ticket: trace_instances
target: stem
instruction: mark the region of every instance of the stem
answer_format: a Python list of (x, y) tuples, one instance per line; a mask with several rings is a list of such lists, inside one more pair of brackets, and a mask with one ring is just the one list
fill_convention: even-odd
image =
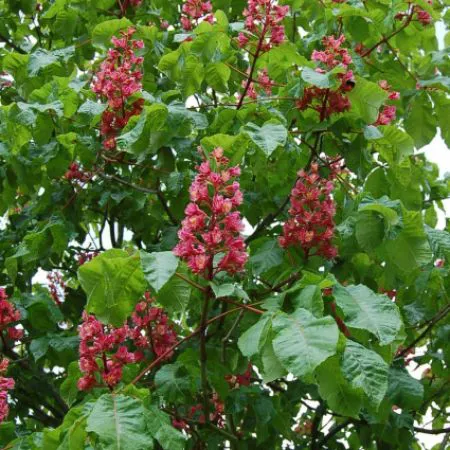
[(211, 291), (208, 289), (204, 294), (204, 300), (201, 318), (200, 333), (200, 355), (201, 377), (201, 382), (203, 394), (203, 405), (205, 418), (205, 422), (209, 424), (209, 387), (207, 373), (207, 358), (206, 337), (208, 322), (208, 315), (209, 303), (211, 295)]
[[(252, 82), (253, 77), (256, 67), (257, 60), (261, 52), (268, 25), (268, 21), (266, 20), (260, 35), (250, 71), (244, 90), (239, 100), (237, 107), (238, 111), (242, 106), (245, 98)], [(271, 3), (268, 4), (266, 15), (270, 14)]]
[(195, 282), (191, 280), (182, 274), (178, 272), (176, 272), (175, 275), (176, 276), (192, 286), (198, 289), (203, 292), (206, 292), (207, 288), (206, 288)]
[[(178, 347), (185, 342), (200, 334), (202, 328), (198, 328), (187, 336), (183, 338), (179, 341), (170, 347), (161, 355), (153, 361), (138, 374), (129, 384), (130, 385), (137, 383), (144, 375), (155, 367), (166, 358)], [(245, 308), (241, 305), (240, 307), (234, 308), (218, 315), (212, 318), (207, 321), (207, 326), (214, 322), (221, 319), (226, 316), (235, 312), (240, 311)]]
[(380, 45), (387, 42), (393, 37), (399, 33), (404, 29), (411, 23), (415, 9), (414, 5), (412, 5), (412, 6), (409, 13), (407, 18), (402, 26), (387, 36), (383, 36), (383, 38), (377, 43), (369, 49), (362, 53), (361, 56), (363, 58), (369, 55)]
[(401, 351), (397, 356), (398, 359), (406, 355), (411, 349), (415, 347), (417, 343), (423, 339), (432, 329), (439, 321), (446, 317), (446, 316), (450, 311), (450, 304), (449, 304), (436, 314), (436, 315), (429, 323), (426, 329), (415, 339), (413, 341), (410, 345)]
[(419, 432), (417, 433), (432, 434), (437, 434), (450, 433), (450, 427), (445, 428), (441, 429), (427, 429), (418, 427), (414, 427), (414, 431)]
[(351, 422), (352, 424), (352, 419), (349, 419), (344, 422), (332, 428), (327, 435), (326, 435), (317, 443), (317, 447), (314, 448), (320, 449), (323, 448), (324, 444), (330, 439), (334, 436), (340, 431), (347, 427)]
[(350, 338), (351, 334), (349, 330), (342, 319), (338, 316), (336, 309), (336, 303), (332, 302), (330, 306), (331, 306), (332, 315), (336, 322), (340, 331), (348, 338)]

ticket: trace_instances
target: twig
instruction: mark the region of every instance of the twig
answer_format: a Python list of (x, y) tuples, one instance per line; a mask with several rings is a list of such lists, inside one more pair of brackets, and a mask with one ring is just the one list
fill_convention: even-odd
[(27, 52), (26, 51), (22, 49), (7, 37), (2, 34), (0, 34), (0, 40), (17, 52), (21, 54), (27, 54)]
[(313, 448), (315, 448), (319, 449), (323, 448), (324, 444), (330, 439), (353, 422), (352, 419), (349, 419), (344, 422), (332, 428), (327, 435), (325, 435), (322, 439), (318, 441), (317, 446)]
[(176, 272), (175, 275), (176, 276), (194, 287), (202, 291), (202, 292), (206, 292), (207, 288), (202, 286), (186, 277), (182, 274), (178, 272)]
[(411, 23), (415, 9), (414, 4), (411, 8), (407, 18), (402, 26), (387, 36), (383, 36), (383, 37), (380, 41), (370, 48), (361, 54), (363, 58), (369, 55), (378, 47), (382, 44), (387, 42), (393, 37), (399, 33), (404, 29)]
[(115, 181), (119, 183), (132, 188), (138, 191), (149, 194), (156, 194), (159, 192), (156, 190), (147, 188), (137, 185), (134, 184), (114, 175), (99, 174), (101, 178), (102, 178), (109, 181)]
[(430, 320), (429, 324), (425, 330), (415, 339), (413, 340), (411, 344), (400, 352), (397, 356), (397, 358), (401, 358), (407, 354), (408, 354), (411, 349), (415, 347), (417, 343), (423, 339), (432, 329), (439, 321), (446, 317), (446, 316), (450, 311), (450, 303), (439, 312), (438, 312), (434, 318)]
[(437, 434), (450, 433), (450, 427), (445, 428), (441, 429), (427, 429), (418, 427), (414, 427), (414, 431), (419, 433), (430, 434)]

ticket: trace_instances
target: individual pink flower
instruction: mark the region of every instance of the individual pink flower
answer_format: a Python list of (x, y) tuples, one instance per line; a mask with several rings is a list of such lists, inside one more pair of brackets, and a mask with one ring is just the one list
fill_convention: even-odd
[[(279, 239), (281, 247), (298, 246), (303, 250), (306, 257), (318, 255), (328, 259), (332, 259), (337, 256), (337, 249), (332, 243), (335, 226), (334, 220), (335, 210), (335, 205), (331, 195), (333, 184), (329, 179), (322, 178), (319, 173), (319, 168), (317, 164), (312, 164), (309, 173), (302, 170), (298, 174), (298, 179), (295, 186), (291, 191), (289, 217), (283, 227), (283, 234)], [(331, 178), (335, 177), (332, 166)]]
[(8, 398), (8, 391), (14, 389), (15, 383), (14, 379), (2, 376), (5, 375), (9, 364), (9, 360), (3, 358), (0, 362), (0, 423), (2, 423), (7, 417), (9, 413), (9, 408), (7, 400)]
[(380, 111), (377, 119), (375, 123), (374, 124), (375, 126), (384, 125), (388, 125), (393, 121), (396, 119), (396, 107), (391, 105), (389, 106), (384, 106), (382, 110), (383, 111)]
[(280, 25), (283, 20), (289, 11), (289, 6), (285, 5), (284, 6), (278, 5), (275, 0), (249, 0), (243, 14), (245, 18), (244, 25), (247, 33), (240, 33), (238, 37), (238, 42), (240, 47), (246, 47), (250, 40), (250, 37), (253, 37), (252, 41), (258, 48), (258, 53), (269, 51), (273, 47), (279, 45), (285, 41), (285, 33), (284, 26)]
[(430, 14), (426, 11), (418, 8), (416, 11), (418, 21), (423, 25), (425, 26), (430, 24), (432, 22), (432, 18)]
[[(151, 354), (155, 358), (165, 355), (169, 349), (177, 342), (177, 335), (164, 310), (153, 305), (153, 300), (147, 292), (142, 300), (136, 305), (135, 310), (122, 327), (116, 327), (104, 325), (94, 316), (83, 312), (83, 322), (78, 330), (80, 339), (79, 352), (80, 357), (79, 366), (83, 375), (78, 381), (78, 389), (86, 391), (96, 386), (106, 385), (111, 390), (121, 381), (124, 366), (142, 361), (146, 353)], [(172, 356), (172, 351), (162, 359), (167, 360)]]
[(23, 336), (23, 330), (17, 327), (16, 323), (21, 319), (21, 315), (20, 311), (16, 309), (12, 303), (8, 301), (8, 297), (4, 288), (0, 288), (0, 334), (2, 334), (3, 338), (11, 341), (15, 341), (20, 340)]
[(185, 0), (182, 7), (182, 11), (183, 15), (181, 16), (180, 20), (182, 27), (185, 31), (189, 31), (193, 29), (201, 20), (205, 20), (211, 23), (214, 21), (214, 17), (211, 13), (213, 8), (211, 1), (195, 0)]
[(140, 114), (143, 108), (143, 99), (129, 101), (128, 99), (142, 90), (142, 68), (143, 58), (136, 56), (135, 50), (142, 49), (144, 45), (143, 41), (131, 39), (136, 30), (132, 27), (120, 33), (120, 37), (113, 36), (112, 41), (114, 48), (109, 50), (106, 60), (101, 64), (100, 69), (95, 76), (92, 90), (107, 101), (108, 107), (102, 114), (100, 133), (103, 137), (103, 147), (107, 150), (112, 150), (116, 148), (116, 138), (120, 132), (126, 125), (131, 117)]
[(197, 167), (198, 174), (191, 185), (190, 192), (191, 203), (188, 204), (185, 210), (186, 217), (178, 234), (180, 240), (174, 249), (174, 254), (186, 261), (193, 272), (203, 275), (206, 279), (212, 279), (214, 275), (221, 271), (233, 274), (243, 270), (248, 257), (244, 241), (240, 233), (244, 227), (239, 212), (235, 209), (244, 201), (238, 183), (235, 179), (240, 173), (239, 167), (229, 167), (229, 160), (223, 154), (223, 149), (217, 147), (211, 154), (209, 160), (203, 154), (204, 162)]
[(335, 113), (342, 113), (349, 110), (351, 106), (350, 100), (345, 93), (352, 90), (355, 85), (353, 71), (347, 67), (352, 63), (352, 59), (347, 49), (343, 48), (342, 45), (345, 41), (345, 36), (342, 35), (337, 38), (333, 36), (325, 36), (322, 40), (325, 50), (313, 50), (311, 59), (319, 63), (316, 72), (325, 74), (336, 67), (342, 67), (346, 72), (336, 74), (340, 81), (340, 86), (336, 89), (327, 89), (314, 86), (305, 88), (303, 94), (302, 98), (298, 99), (295, 106), (300, 110), (313, 109), (319, 113), (320, 121), (324, 120)]

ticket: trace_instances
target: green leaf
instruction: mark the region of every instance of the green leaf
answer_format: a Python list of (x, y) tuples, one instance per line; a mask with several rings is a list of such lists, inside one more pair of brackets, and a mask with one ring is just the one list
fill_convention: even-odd
[(323, 302), (321, 288), (316, 285), (309, 285), (300, 290), (296, 289), (295, 292), (291, 293), (289, 291), (289, 296), (295, 308), (301, 308), (306, 309), (312, 313), (317, 317), (321, 317), (323, 314)]
[(334, 287), (333, 292), (337, 304), (342, 310), (345, 317), (344, 321), (348, 327), (360, 329), (368, 331), (377, 337), (381, 345), (386, 345), (394, 341), (402, 327), (402, 323), (399, 311), (396, 305), (385, 295), (377, 294), (364, 285), (351, 285), (345, 287), (339, 284)]
[(396, 405), (403, 409), (415, 410), (419, 409), (423, 401), (424, 393), (424, 387), (419, 381), (411, 376), (406, 369), (394, 368), (393, 367), (389, 369), (389, 383), (387, 392), (387, 396), (391, 402), (391, 403)]
[(418, 95), (414, 96), (407, 107), (408, 113), (405, 118), (404, 125), (407, 132), (414, 140), (416, 148), (419, 149), (431, 142), (437, 133), (437, 121), (433, 111), (433, 107), (429, 96), (425, 93), (421, 93)]
[(182, 433), (174, 428), (171, 424), (171, 420), (170, 416), (161, 411), (155, 405), (151, 405), (145, 409), (145, 419), (147, 428), (155, 439), (158, 441), (164, 450), (184, 450), (186, 443), (186, 441)]
[(77, 383), (82, 374), (79, 368), (79, 361), (74, 361), (69, 364), (68, 371), (66, 378), (61, 385), (60, 390), (61, 395), (68, 405), (70, 406), (74, 403), (77, 398), (79, 391)]
[(354, 389), (349, 382), (344, 377), (340, 366), (339, 357), (335, 356), (327, 360), (316, 369), (316, 377), (320, 396), (327, 402), (330, 409), (339, 414), (352, 417), (357, 417), (362, 405), (362, 396), (359, 389)]
[(128, 255), (124, 250), (112, 249), (101, 254), (88, 263), (81, 266), (78, 271), (78, 278), (84, 291), (87, 295), (87, 308), (88, 312), (95, 314), (100, 321), (120, 327), (131, 313), (145, 291), (146, 284), (142, 270), (139, 254)]
[(347, 94), (352, 104), (352, 111), (364, 120), (368, 124), (373, 124), (377, 119), (380, 107), (381, 107), (387, 98), (387, 93), (376, 84), (359, 77), (356, 77), (356, 84), (353, 90)]
[(179, 363), (172, 364), (166, 364), (155, 374), (155, 384), (157, 391), (167, 399), (167, 401), (178, 401), (185, 398), (186, 393), (190, 390), (191, 384), (186, 372), (184, 366)]
[(244, 356), (249, 358), (256, 354), (258, 354), (264, 346), (268, 338), (271, 328), (271, 321), (269, 315), (263, 315), (257, 322), (243, 333), (240, 337), (238, 341), (238, 346)]
[(260, 275), (272, 268), (282, 264), (284, 252), (279, 245), (277, 240), (268, 240), (260, 247), (258, 249), (254, 254), (252, 253), (249, 260), (250, 265), (253, 272), (256, 276)]
[(301, 76), (304, 81), (308, 83), (323, 89), (330, 88), (333, 86), (333, 82), (330, 78), (329, 73), (324, 73), (324, 74), (317, 72), (313, 69), (308, 67), (304, 67), (301, 73)]
[(384, 137), (373, 142), (374, 144), (384, 159), (391, 164), (398, 164), (406, 157), (414, 153), (414, 141), (409, 135), (399, 128), (394, 126), (383, 126), (383, 133)]
[(219, 92), (228, 92), (228, 87), (227, 83), (231, 75), (231, 69), (225, 64), (221, 62), (214, 62), (207, 65), (205, 71), (205, 79), (209, 86)]
[(105, 450), (145, 450), (153, 448), (153, 441), (151, 436), (147, 429), (145, 410), (141, 401), (123, 395), (111, 394), (103, 394), (96, 402), (87, 420), (87, 432), (96, 433), (100, 447)]
[(378, 354), (353, 341), (347, 341), (343, 357), (342, 368), (345, 377), (353, 388), (364, 392), (371, 406), (377, 410), (386, 393), (388, 385), (388, 365)]
[(216, 298), (231, 297), (236, 297), (245, 300), (250, 300), (248, 295), (241, 286), (235, 283), (226, 283), (218, 285), (212, 282), (211, 281), (210, 285), (214, 293)]
[(92, 32), (92, 43), (97, 46), (105, 48), (109, 48), (112, 36), (119, 36), (119, 32), (133, 26), (133, 24), (126, 17), (119, 19), (114, 19), (106, 21), (100, 23), (95, 26)]
[(142, 251), (140, 253), (142, 266), (145, 278), (153, 289), (157, 292), (161, 290), (168, 281), (175, 273), (179, 263), (178, 258), (174, 255), (172, 251), (149, 253)]
[(250, 138), (255, 144), (259, 148), (269, 157), (277, 148), (286, 144), (287, 140), (287, 130), (283, 125), (274, 123), (267, 122), (261, 127), (258, 126), (250, 122), (241, 130), (245, 133), (248, 134)]
[(290, 315), (280, 314), (274, 318), (273, 325), (275, 336), (273, 343), (274, 350), (276, 355), (287, 370), (296, 376), (301, 377), (306, 377), (311, 376), (316, 368), (325, 360), (336, 353), (337, 346), (339, 335), (339, 330), (333, 318), (329, 316), (317, 319), (307, 310), (300, 308)]

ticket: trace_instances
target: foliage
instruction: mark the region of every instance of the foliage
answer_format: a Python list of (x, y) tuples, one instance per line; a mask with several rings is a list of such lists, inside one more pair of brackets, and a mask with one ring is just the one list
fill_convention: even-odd
[(449, 397), (450, 225), (437, 226), (450, 191), (450, 180), (420, 150), (438, 135), (450, 146), (449, 56), (436, 32), (449, 22), (449, 1), (312, 0), (2, 0), (0, 4), (0, 210), (3, 220), (0, 232), (0, 351), (0, 447), (8, 449), (253, 449), (421, 449), (423, 433), (441, 435), (443, 450), (450, 437), (446, 409)]

